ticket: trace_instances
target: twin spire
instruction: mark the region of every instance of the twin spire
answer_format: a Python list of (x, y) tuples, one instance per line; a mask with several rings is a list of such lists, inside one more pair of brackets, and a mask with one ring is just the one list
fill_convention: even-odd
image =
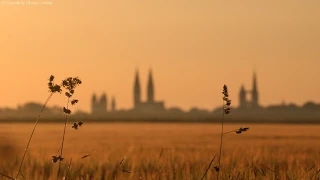
[[(137, 68), (136, 71), (134, 86), (134, 105), (135, 107), (139, 104), (141, 103), (141, 90), (140, 86), (139, 73)], [(152, 71), (150, 68), (148, 77), (147, 92), (147, 102), (149, 103), (153, 103), (154, 101), (154, 85), (153, 80)]]
[[(254, 70), (253, 74), (252, 85), (252, 89), (248, 91), (248, 90), (245, 89), (243, 84), (241, 85), (239, 95), (239, 107), (243, 107), (248, 108), (248, 107), (252, 108), (256, 108), (260, 107), (259, 102), (259, 95), (257, 87), (257, 80), (256, 73)], [(247, 93), (250, 93), (251, 95), (251, 101), (248, 101), (246, 97)]]

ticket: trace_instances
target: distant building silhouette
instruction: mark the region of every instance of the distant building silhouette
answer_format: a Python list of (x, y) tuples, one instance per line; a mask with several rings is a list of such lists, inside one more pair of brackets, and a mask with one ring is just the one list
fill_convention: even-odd
[(136, 111), (144, 112), (155, 111), (160, 111), (164, 110), (164, 102), (162, 101), (155, 101), (155, 91), (153, 79), (152, 72), (153, 71), (149, 70), (148, 80), (147, 89), (147, 98), (146, 102), (142, 102), (141, 99), (141, 90), (139, 76), (138, 70), (136, 70), (136, 75), (135, 75), (133, 99), (134, 99), (134, 108), (132, 108)]
[(152, 74), (151, 69), (149, 72), (148, 82), (147, 89), (147, 101), (149, 104), (154, 103), (154, 88)]
[[(208, 122), (219, 122), (221, 118), (222, 107), (218, 107), (211, 111), (204, 109), (200, 109), (197, 107), (193, 107), (188, 111), (184, 111), (178, 107), (173, 107), (165, 109), (163, 101), (156, 101), (155, 94), (155, 85), (152, 72), (153, 71), (149, 70), (146, 91), (145, 101), (142, 101), (141, 92), (141, 87), (138, 70), (136, 69), (133, 86), (133, 109), (116, 109), (116, 102), (115, 97), (111, 97), (110, 107), (108, 104), (108, 99), (105, 92), (99, 97), (94, 93), (91, 100), (91, 115), (81, 111), (77, 111), (71, 114), (74, 118), (86, 120), (113, 121), (118, 120), (122, 121), (149, 120), (154, 121), (163, 120), (177, 122), (181, 121)], [(239, 108), (233, 108), (228, 117), (229, 122), (287, 122), (320, 123), (320, 104), (312, 101), (307, 101), (301, 106), (283, 101), (277, 104), (271, 105), (264, 107), (260, 106), (259, 101), (259, 93), (257, 85), (257, 77), (256, 72), (253, 72), (252, 81), (252, 86), (251, 90), (246, 90), (243, 84), (239, 88)], [(34, 115), (38, 113), (43, 107), (42, 103), (29, 102), (19, 106), (15, 109), (9, 108), (0, 108), (0, 121), (5, 122), (21, 120), (34, 121)], [(54, 106), (56, 107), (44, 107), (43, 117), (53, 122), (57, 122), (57, 117), (61, 117), (62, 107)], [(248, 93), (251, 98), (248, 98)]]
[(133, 94), (134, 92), (134, 107), (138, 107), (141, 102), (141, 95), (140, 82), (139, 77), (138, 70), (136, 70), (135, 78), (134, 87)]
[(257, 87), (257, 83), (256, 72), (254, 72), (253, 76), (252, 93), (251, 91), (252, 96), (252, 100), (251, 105), (252, 108), (258, 108), (259, 106), (259, 102), (258, 104), (259, 97)]
[(93, 94), (92, 98), (91, 107), (91, 111), (93, 115), (99, 115), (103, 114), (107, 112), (107, 97), (105, 93), (103, 93), (101, 97), (100, 98), (99, 100), (96, 95), (97, 94)]
[[(256, 72), (254, 72), (253, 75), (252, 87), (251, 91), (245, 89), (244, 85), (241, 85), (239, 93), (239, 107), (240, 109), (253, 108), (260, 108), (259, 101), (259, 94), (257, 86), (257, 81)], [(251, 100), (250, 102), (247, 98), (247, 93), (251, 93)]]
[(115, 112), (116, 110), (116, 104), (115, 99), (116, 98), (112, 97), (111, 104), (111, 112)]

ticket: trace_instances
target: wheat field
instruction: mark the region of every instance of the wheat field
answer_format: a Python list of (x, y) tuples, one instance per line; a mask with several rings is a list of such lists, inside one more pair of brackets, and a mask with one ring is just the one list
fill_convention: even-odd
[[(72, 124), (68, 124), (64, 148), (64, 159), (61, 164), (62, 176), (67, 176), (71, 180), (78, 180), (129, 179), (150, 180), (155, 179), (200, 180), (208, 167), (211, 159), (219, 154), (221, 124), (193, 124), (129, 123), (106, 123), (98, 124), (85, 122), (77, 131), (71, 128)], [(224, 124), (225, 131), (236, 129), (242, 127), (250, 127), (249, 131), (241, 134), (231, 133), (225, 135), (223, 140), (220, 179), (286, 179), (290, 180), (319, 179), (320, 157), (320, 125), (308, 125)], [(58, 163), (52, 163), (52, 156), (57, 155), (61, 140), (64, 124), (43, 124), (39, 123), (26, 155), (19, 179), (46, 180), (57, 179), (57, 171)], [(14, 124), (0, 124), (0, 173), (13, 177), (16, 176), (23, 153), (34, 124)], [(217, 172), (214, 167), (219, 163), (216, 156), (204, 179), (216, 179)], [(1, 175), (0, 179), (8, 179)], [(90, 155), (83, 158), (86, 154)]]

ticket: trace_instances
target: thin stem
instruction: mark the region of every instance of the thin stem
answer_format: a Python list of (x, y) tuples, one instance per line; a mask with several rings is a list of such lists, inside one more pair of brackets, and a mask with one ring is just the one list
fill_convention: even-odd
[(163, 147), (159, 155), (159, 156), (156, 167), (155, 168), (152, 174), (156, 173), (158, 171), (160, 160), (162, 156), (164, 149), (164, 147)]
[[(229, 133), (235, 132), (236, 130), (228, 131), (228, 132), (223, 133), (224, 136), (225, 134), (229, 134)], [(238, 130), (238, 129), (237, 129)]]
[(38, 116), (38, 117), (36, 121), (30, 137), (24, 152), (24, 154), (21, 161), (18, 172), (16, 176), (16, 179), (18, 179), (18, 177), (19, 177), (22, 166), (23, 163), (28, 149), (32, 138), (34, 133), (39, 120), (40, 120), (40, 118), (43, 112), (45, 107), (51, 98), (53, 94), (52, 92), (51, 92), (44, 104), (39, 115)]
[(1, 175), (12, 180), (16, 180), (14, 178), (9, 176), (2, 173), (0, 173), (0, 175)]
[(224, 135), (230, 133), (235, 132), (240, 129), (236, 129), (234, 130), (223, 133)]
[(216, 156), (216, 154), (212, 159), (210, 163), (203, 176), (201, 179), (202, 180), (203, 180), (211, 166), (213, 161), (214, 161), (214, 160)]
[(80, 174), (81, 177), (85, 180), (87, 179), (82, 175)]
[(72, 159), (71, 157), (71, 160), (70, 160), (67, 172), (65, 179), (66, 180), (68, 179), (69, 172), (71, 167)]
[[(223, 134), (224, 130), (224, 120), (223, 122), (224, 118), (224, 113), (225, 115), (224, 109), (223, 110), (222, 118), (221, 122), (222, 122), (221, 126), (222, 124), (221, 129), (222, 127), (221, 131), (220, 144), (219, 160), (218, 168), (219, 168), (217, 176), (217, 179), (219, 180), (220, 176), (220, 174), (221, 166), (220, 168), (221, 162), (222, 148), (223, 136), (224, 132)], [(224, 108), (224, 100), (223, 102), (223, 108)]]
[[(68, 115), (66, 112), (66, 116), (64, 130), (62, 139), (61, 148), (60, 155), (62, 158), (63, 151), (64, 143), (66, 128), (68, 120)], [(61, 161), (59, 161), (59, 165), (58, 170), (57, 179), (59, 179), (60, 171), (60, 167)], [(68, 106), (69, 104), (70, 98), (68, 96), (67, 107), (66, 107), (68, 110)]]

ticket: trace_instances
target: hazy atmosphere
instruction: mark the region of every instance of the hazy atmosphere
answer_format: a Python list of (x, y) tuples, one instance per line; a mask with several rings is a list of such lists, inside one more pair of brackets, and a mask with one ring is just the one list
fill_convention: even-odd
[(137, 1), (105, 0), (78, 1), (74, 0), (0, 0), (0, 180), (105, 180), (210, 180), (240, 179), (251, 180), (303, 180), (320, 179), (319, 131), (320, 127), (320, 0), (282, 0), (278, 1), (262, 0), (225, 1), (203, 0), (143, 0)]
[[(131, 108), (133, 104), (132, 94), (135, 70), (139, 68), (142, 90), (142, 98), (145, 99), (148, 70), (152, 68), (155, 86), (155, 98), (166, 101), (165, 107), (178, 107), (187, 110), (195, 106), (210, 110), (222, 104), (220, 90), (223, 84), (227, 84), (234, 105), (238, 104), (238, 92), (242, 82), (247, 89), (251, 87), (253, 69), (256, 69), (261, 105), (278, 104), (283, 101), (296, 103), (300, 105), (309, 100), (320, 102), (319, 68), (320, 64), (320, 13), (319, 9), (320, 1), (316, 0), (301, 1), (297, 0), (267, 1), (193, 1), (170, 0), (162, 1), (108, 1), (104, 0), (86, 1), (47, 1), (52, 5), (15, 5), (1, 0), (0, 9), (1, 22), (0, 45), (0, 81), (2, 85), (0, 92), (0, 107), (13, 107), (31, 101), (43, 103), (48, 94), (47, 79), (52, 73), (59, 81), (68, 76), (79, 76), (84, 82), (75, 95), (82, 102), (75, 108), (90, 112), (90, 98), (94, 92), (98, 94), (106, 92), (108, 96), (115, 96), (118, 108)], [(49, 105), (60, 105), (64, 96), (55, 95)]]

